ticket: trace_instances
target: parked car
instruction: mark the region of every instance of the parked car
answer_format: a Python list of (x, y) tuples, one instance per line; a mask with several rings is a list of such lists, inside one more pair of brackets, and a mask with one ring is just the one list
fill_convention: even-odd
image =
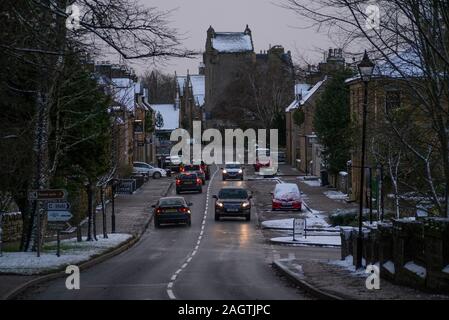
[(216, 199), (215, 202), (215, 221), (219, 221), (221, 217), (245, 217), (246, 221), (250, 221), (251, 217), (251, 202), (252, 196), (250, 196), (247, 190), (243, 188), (235, 187), (225, 187), (220, 190), (218, 194), (212, 197)]
[(198, 193), (202, 193), (202, 186), (203, 184), (201, 179), (198, 175), (197, 173), (193, 173), (187, 172), (188, 173), (183, 173), (179, 174), (176, 180), (176, 193), (179, 194), (182, 192), (189, 191), (197, 191)]
[(134, 162), (133, 165), (133, 171), (136, 173), (142, 173), (152, 177), (155, 179), (158, 179), (162, 177), (166, 177), (167, 175), (167, 171), (163, 169), (155, 167), (147, 163), (143, 162)]
[(203, 186), (206, 182), (206, 175), (202, 168), (200, 164), (187, 164), (185, 165), (181, 165), (180, 170), (180, 172), (187, 173), (196, 173), (199, 177), (201, 179)]
[(292, 183), (283, 183), (277, 184), (272, 194), (272, 211), (281, 210), (293, 210), (302, 211), (302, 200), (300, 191), (297, 185)]
[(154, 224), (156, 228), (159, 228), (161, 224), (168, 223), (184, 223), (191, 227), (191, 212), (190, 208), (192, 205), (192, 203), (187, 203), (183, 197), (164, 197), (160, 198), (156, 205), (153, 205), (154, 211)]
[(242, 180), (244, 179), (243, 168), (241, 164), (237, 162), (229, 162), (227, 163), (226, 163), (224, 168), (222, 168), (222, 180), (225, 181), (228, 179), (235, 179)]

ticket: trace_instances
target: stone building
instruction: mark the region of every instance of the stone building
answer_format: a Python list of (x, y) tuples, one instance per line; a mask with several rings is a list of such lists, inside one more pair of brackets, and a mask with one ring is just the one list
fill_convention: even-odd
[(205, 69), (202, 62), (199, 67), (199, 74), (191, 74), (188, 72), (186, 76), (175, 76), (176, 80), (176, 93), (175, 104), (180, 108), (179, 123), (180, 127), (187, 130), (192, 134), (192, 129), (193, 121), (202, 121), (204, 116), (205, 94), (205, 77), (204, 73)]
[[(315, 115), (316, 103), (321, 93), (325, 88), (328, 77), (337, 70), (345, 68), (346, 64), (341, 49), (330, 49), (325, 54), (325, 60), (316, 66), (309, 66), (304, 76), (303, 82), (295, 84), (295, 99), (286, 109), (287, 159), (288, 163), (295, 167), (307, 175), (319, 176), (322, 168), (321, 157), (321, 147), (318, 142), (313, 123)], [(302, 120), (300, 124), (295, 123), (295, 113), (300, 113)]]
[(226, 108), (226, 103), (222, 103), (225, 98), (225, 91), (229, 84), (235, 79), (238, 72), (247, 68), (251, 68), (263, 66), (268, 66), (274, 62), (281, 61), (280, 66), (286, 70), (286, 76), (291, 77), (293, 82), (293, 66), (290, 52), (285, 52), (283, 46), (272, 46), (269, 50), (256, 54), (254, 50), (253, 36), (248, 24), (243, 32), (216, 32), (212, 26), (207, 30), (207, 36), (205, 50), (203, 57), (205, 81), (205, 102), (203, 119), (207, 128), (218, 128), (225, 125), (232, 125), (219, 118), (214, 113), (214, 109), (220, 105), (220, 108)]

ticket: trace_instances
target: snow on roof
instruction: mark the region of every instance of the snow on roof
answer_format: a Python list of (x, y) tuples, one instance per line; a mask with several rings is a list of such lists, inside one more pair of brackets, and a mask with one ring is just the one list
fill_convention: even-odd
[(187, 76), (177, 76), (176, 78), (177, 84), (179, 88), (180, 97), (184, 95), (184, 89), (185, 83), (187, 79)]
[(313, 87), (309, 87), (311, 86), (307, 84), (299, 84), (295, 85), (295, 93), (300, 94), (301, 96), (301, 100), (296, 99), (286, 108), (286, 112), (289, 112), (303, 105), (314, 95), (327, 79), (326, 77), (324, 80), (317, 82)]
[[(375, 62), (375, 68), (373, 72), (373, 78), (379, 78), (386, 77), (391, 78), (418, 77), (422, 77), (424, 74), (424, 68), (421, 62), (420, 55), (410, 49), (390, 56), (389, 59), (382, 59)], [(349, 83), (360, 79), (360, 75), (357, 75), (353, 77), (346, 80), (345, 83)]]
[(227, 53), (232, 53), (252, 51), (254, 50), (251, 38), (251, 36), (247, 34), (239, 32), (223, 32), (221, 33), (215, 33), (215, 37), (212, 40), (212, 48), (216, 49), (218, 52)]
[(135, 102), (135, 84), (133, 80), (128, 78), (112, 78), (112, 83), (114, 87), (113, 92), (114, 100), (119, 103), (125, 106), (127, 110), (133, 112), (135, 107), (134, 100)]
[(205, 99), (205, 76), (203, 75), (190, 75), (190, 81), (192, 85), (192, 89), (195, 102), (196, 105), (200, 107), (204, 105)]
[(152, 104), (151, 107), (154, 111), (155, 113), (159, 112), (161, 115), (163, 119), (163, 126), (162, 128), (158, 128), (158, 130), (174, 130), (178, 128), (179, 128), (179, 110), (177, 107), (176, 109), (174, 104)]

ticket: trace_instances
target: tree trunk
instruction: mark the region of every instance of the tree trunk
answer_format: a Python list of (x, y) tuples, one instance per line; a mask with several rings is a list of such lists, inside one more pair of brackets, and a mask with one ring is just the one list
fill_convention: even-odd
[(93, 197), (92, 186), (90, 182), (89, 183), (86, 188), (87, 193), (88, 197), (88, 221), (87, 240), (85, 241), (93, 241), (92, 234), (92, 215)]

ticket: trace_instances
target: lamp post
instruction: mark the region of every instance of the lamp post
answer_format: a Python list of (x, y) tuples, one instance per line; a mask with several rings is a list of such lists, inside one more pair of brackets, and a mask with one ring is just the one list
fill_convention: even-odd
[(365, 52), (364, 57), (358, 66), (358, 70), (360, 74), (361, 79), (364, 84), (364, 99), (362, 115), (362, 137), (361, 160), (361, 166), (360, 164), (361, 172), (360, 176), (359, 213), (359, 230), (357, 240), (357, 251), (356, 268), (358, 269), (362, 267), (363, 241), (363, 236), (362, 232), (363, 228), (363, 214), (364, 186), (365, 162), (366, 140), (366, 130), (368, 95), (368, 84), (371, 79), (373, 73), (374, 67), (374, 63), (370, 60), (366, 51)]

